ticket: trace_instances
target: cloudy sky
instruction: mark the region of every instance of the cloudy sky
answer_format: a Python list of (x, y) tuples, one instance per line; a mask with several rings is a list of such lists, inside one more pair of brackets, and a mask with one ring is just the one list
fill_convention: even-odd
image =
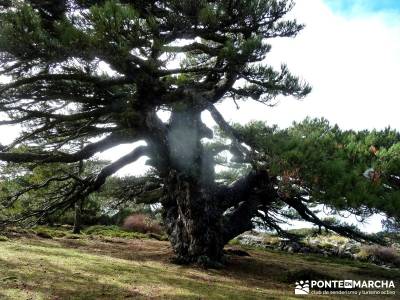
[(272, 108), (263, 108), (259, 105), (243, 104), (240, 111), (234, 111), (233, 105), (225, 104), (223, 109), (228, 109), (232, 120), (248, 121), (252, 119), (262, 119), (272, 124), (277, 124), (283, 127), (290, 125), (293, 120), (300, 121), (307, 116), (316, 117), (324, 117), (344, 128), (362, 129), (383, 128), (387, 126), (400, 129), (399, 105), (400, 101), (399, 81), (400, 63), (400, 0), (298, 0), (292, 15), (307, 26), (295, 39), (283, 39), (274, 41), (269, 61), (273, 64), (287, 63), (291, 71), (308, 81), (313, 87), (312, 93), (301, 102), (288, 98), (279, 98), (279, 105)]
[[(278, 106), (268, 107), (254, 103), (240, 103), (240, 111), (230, 102), (220, 104), (219, 108), (227, 120), (244, 123), (255, 119), (264, 120), (271, 124), (277, 124), (281, 127), (289, 126), (293, 121), (299, 121), (307, 117), (324, 117), (346, 129), (382, 129), (388, 126), (400, 130), (400, 8), (400, 0), (296, 0), (297, 5), (291, 14), (307, 26), (296, 38), (276, 40), (272, 42), (273, 47), (267, 62), (277, 66), (286, 62), (292, 72), (299, 75), (313, 86), (313, 91), (308, 97), (301, 101), (288, 98), (277, 98)], [(132, 146), (125, 145), (102, 153), (98, 157), (113, 160), (132, 150)], [(117, 174), (138, 173), (144, 170), (143, 159), (123, 169)], [(0, 143), (10, 142), (14, 134), (12, 130), (0, 128)], [(379, 218), (374, 218), (364, 229), (371, 231), (379, 229)], [(204, 114), (204, 119), (208, 124), (213, 125), (209, 115)]]

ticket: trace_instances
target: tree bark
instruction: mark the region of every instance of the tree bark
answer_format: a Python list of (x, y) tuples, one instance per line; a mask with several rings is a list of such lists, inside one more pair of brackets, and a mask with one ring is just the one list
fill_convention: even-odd
[(223, 249), (225, 242), (223, 238), (222, 215), (222, 211), (218, 208), (214, 192), (210, 189), (204, 188), (199, 183), (187, 178), (183, 175), (175, 172), (171, 172), (167, 180), (166, 195), (163, 202), (164, 209), (163, 214), (164, 223), (178, 263), (197, 263), (204, 266), (215, 266), (223, 260)]
[[(75, 201), (74, 214), (74, 224), (72, 232), (75, 234), (80, 234), (81, 228), (82, 211), (84, 198), (81, 197), (76, 203)], [(78, 164), (78, 177), (82, 176), (84, 166), (83, 161), (84, 160), (80, 160)], [(80, 142), (80, 148), (82, 151), (84, 144), (83, 140), (82, 139)]]
[(164, 156), (163, 163), (168, 162), (168, 173), (164, 175), (163, 195), (162, 199), (163, 211), (163, 220), (178, 263), (195, 263), (205, 266), (216, 266), (223, 262), (223, 247), (231, 239), (243, 232), (253, 228), (252, 218), (257, 210), (258, 205), (268, 198), (263, 196), (269, 193), (269, 177), (266, 171), (253, 171), (229, 187), (218, 186), (215, 182), (214, 161), (212, 152), (202, 146), (201, 139), (208, 134), (201, 120), (200, 112), (194, 110), (191, 105), (187, 106), (183, 103), (172, 112), (168, 128), (168, 137), (166, 142), (155, 139), (153, 143), (165, 142), (163, 146), (168, 150), (168, 155)]
[(81, 228), (81, 221), (82, 203), (82, 199), (81, 199), (75, 203), (74, 218), (74, 224), (72, 232), (75, 234), (80, 234)]
[(172, 113), (168, 131), (168, 148), (169, 172), (164, 178), (164, 195), (162, 200), (163, 208), (163, 220), (173, 248), (176, 255), (176, 261), (180, 263), (197, 263), (201, 265), (208, 266), (221, 262), (223, 255), (223, 248), (222, 211), (218, 206), (218, 202), (216, 198), (216, 185), (214, 181), (214, 165), (212, 157), (204, 148), (200, 140), (210, 133), (201, 121), (200, 111), (193, 110), (191, 106), (185, 107), (183, 104)]
[(224, 246), (232, 239), (244, 232), (254, 228), (252, 219), (261, 205), (267, 205), (273, 200), (268, 174), (263, 171), (253, 171), (230, 187), (219, 187), (215, 185), (206, 185), (201, 181), (195, 180), (173, 170), (165, 182), (165, 191), (163, 201), (163, 217), (165, 226), (178, 263), (197, 263), (204, 266), (217, 266), (224, 261), (223, 250)]

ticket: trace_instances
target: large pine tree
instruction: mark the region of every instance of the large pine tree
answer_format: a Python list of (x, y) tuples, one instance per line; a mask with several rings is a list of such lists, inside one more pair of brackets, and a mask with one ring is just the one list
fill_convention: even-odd
[[(23, 218), (41, 216), (68, 207), (100, 188), (108, 177), (124, 166), (145, 155), (159, 178), (158, 186), (147, 182), (143, 188), (149, 190), (155, 186), (162, 189), (159, 200), (162, 204), (164, 222), (178, 261), (206, 263), (222, 260), (223, 246), (232, 238), (253, 226), (253, 218), (283, 197), (275, 189), (275, 182), (261, 162), (260, 151), (250, 144), (244, 146), (245, 136), (227, 123), (214, 105), (221, 101), (251, 100), (266, 103), (278, 95), (290, 95), (300, 98), (310, 93), (310, 87), (291, 74), (284, 64), (279, 71), (264, 63), (270, 49), (269, 39), (280, 37), (294, 37), (304, 26), (284, 18), (294, 5), (290, 0), (236, 0), (202, 1), (179, 0), (141, 1), (62, 0), (52, 1), (22, 0), (3, 1), (0, 11), (0, 73), (8, 82), (0, 84), (0, 110), (5, 116), (0, 125), (20, 124), (22, 130), (13, 143), (0, 147), (0, 160), (10, 163), (22, 163), (30, 165), (32, 170), (39, 164), (73, 164), (87, 160), (97, 153), (121, 144), (145, 140), (147, 145), (134, 148), (131, 152), (105, 167), (95, 176), (80, 177), (76, 174), (64, 173), (47, 180), (45, 185), (37, 184), (24, 189), (29, 191), (66, 181), (60, 196), (49, 199), (46, 204), (24, 212)], [(215, 157), (223, 150), (230, 150), (236, 161), (246, 163), (252, 167), (248, 174), (231, 184), (219, 183), (214, 176)], [(201, 121), (201, 113), (207, 109), (231, 143), (223, 145), (204, 145), (203, 138), (212, 138), (213, 132)], [(310, 212), (300, 199), (293, 198), (284, 200), (307, 217)], [(170, 110), (171, 116), (165, 123), (156, 115), (159, 110)], [(325, 225), (346, 235), (352, 234), (346, 227)], [(77, 140), (86, 142), (81, 148), (76, 148)], [(322, 222), (312, 216), (311, 220), (317, 223)]]

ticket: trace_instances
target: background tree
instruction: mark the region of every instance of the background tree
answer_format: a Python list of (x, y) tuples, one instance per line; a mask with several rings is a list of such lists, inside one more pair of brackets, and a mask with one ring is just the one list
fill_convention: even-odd
[[(350, 214), (358, 216), (358, 220), (363, 220), (377, 213), (386, 215), (393, 223), (400, 219), (400, 187), (399, 183), (400, 173), (400, 134), (396, 131), (389, 128), (379, 131), (375, 130), (367, 131), (340, 130), (337, 125), (333, 126), (325, 119), (307, 119), (302, 122), (296, 123), (286, 129), (280, 129), (275, 126), (268, 126), (262, 122), (255, 122), (242, 126), (235, 126), (236, 130), (261, 154), (259, 162), (263, 162), (269, 171), (269, 175), (281, 200), (278, 209), (271, 209), (258, 216), (268, 225), (275, 216), (281, 216), (285, 219), (299, 218), (327, 228), (336, 227), (344, 235), (348, 234), (346, 227), (339, 229), (337, 222), (330, 222), (316, 218), (316, 213), (323, 208), (327, 214), (337, 213), (345, 216)], [(231, 181), (247, 171), (248, 166), (230, 161), (222, 157), (219, 162), (227, 169), (220, 175), (224, 178), (230, 178), (225, 174), (234, 172)], [(293, 209), (298, 212), (292, 214)], [(224, 135), (219, 143), (223, 142)], [(289, 209), (289, 214), (284, 212)]]
[(398, 234), (400, 231), (400, 218), (387, 218), (383, 220), (382, 221), (383, 232), (391, 234), (393, 233)]
[[(55, 208), (50, 215), (47, 205), (57, 199), (61, 200), (69, 194), (74, 186), (78, 186), (82, 178), (96, 174), (105, 166), (110, 162), (91, 159), (84, 163), (66, 164), (59, 163), (47, 164), (34, 164), (30, 163), (20, 164), (11, 164), (0, 166), (0, 199), (1, 211), (4, 219), (13, 219), (17, 218), (26, 225), (33, 225), (38, 222), (41, 223), (58, 224), (62, 223), (80, 226), (80, 224), (76, 224), (76, 205), (72, 205), (61, 210)], [(108, 206), (107, 199), (110, 196), (104, 192), (99, 194), (91, 194), (87, 198), (78, 200), (75, 204), (79, 203), (80, 214), (77, 218), (85, 224), (92, 224), (100, 220), (102, 215), (101, 210)], [(28, 218), (35, 210), (38, 214), (33, 218)]]
[[(12, 144), (1, 147), (0, 159), (9, 163), (50, 164), (74, 164), (88, 159), (97, 153), (121, 144), (145, 140), (147, 145), (136, 147), (131, 152), (105, 167), (96, 174), (72, 181), (62, 175), (52, 181), (64, 185), (57, 197), (49, 197), (44, 205), (35, 205), (23, 213), (23, 218), (42, 216), (68, 207), (99, 189), (112, 174), (122, 167), (146, 155), (149, 163), (156, 171), (162, 187), (161, 199), (164, 223), (178, 261), (208, 263), (222, 260), (224, 244), (237, 235), (253, 226), (252, 218), (273, 207), (277, 210), (282, 200), (307, 219), (320, 224), (300, 198), (276, 192), (274, 179), (262, 165), (263, 155), (249, 139), (227, 123), (214, 105), (221, 101), (251, 100), (267, 103), (278, 95), (290, 95), (300, 98), (310, 93), (310, 87), (289, 72), (284, 64), (278, 71), (267, 65), (265, 59), (270, 49), (269, 39), (294, 36), (304, 27), (284, 16), (294, 7), (291, 0), (242, 0), (194, 1), (171, 0), (151, 1), (121, 1), (71, 0), (46, 1), (26, 0), (22, 1), (5, 1), (0, 10), (0, 73), (10, 81), (0, 85), (0, 110), (8, 116), (1, 121), (1, 125), (19, 124), (24, 129)], [(230, 185), (216, 182), (214, 167), (216, 154), (228, 149), (237, 160), (251, 166), (249, 173)], [(209, 111), (220, 128), (231, 140), (230, 144), (214, 146), (204, 145), (203, 138), (212, 138), (212, 131), (202, 123), (201, 112)], [(170, 111), (169, 121), (162, 122), (156, 113), (161, 109)], [(351, 236), (349, 228), (328, 225), (331, 229)], [(86, 141), (82, 149), (74, 149), (74, 143), (82, 138)], [(284, 178), (293, 177), (286, 173)]]

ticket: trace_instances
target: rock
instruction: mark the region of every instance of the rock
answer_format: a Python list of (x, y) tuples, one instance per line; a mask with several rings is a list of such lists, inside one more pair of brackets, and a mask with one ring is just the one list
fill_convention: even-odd
[(348, 258), (353, 258), (353, 254), (349, 251), (345, 251), (344, 253), (343, 251), (343, 257)]
[(390, 266), (383, 264), (380, 266), (385, 269), (389, 270), (392, 268)]
[(63, 224), (59, 226), (62, 228), (69, 229), (71, 229), (74, 227), (71, 225), (67, 224)]
[(256, 236), (248, 234), (245, 234), (240, 236), (236, 239), (238, 240), (240, 244), (252, 246), (265, 247), (264, 240), (261, 236)]
[(302, 247), (299, 251), (299, 252), (304, 253), (310, 253), (311, 252), (309, 248), (305, 247)]
[(299, 252), (302, 247), (299, 243), (295, 242), (287, 241), (281, 243), (280, 249), (288, 252), (293, 253)]
[(291, 246), (294, 252), (298, 252), (301, 248), (301, 245), (299, 243), (295, 242), (293, 242)]

